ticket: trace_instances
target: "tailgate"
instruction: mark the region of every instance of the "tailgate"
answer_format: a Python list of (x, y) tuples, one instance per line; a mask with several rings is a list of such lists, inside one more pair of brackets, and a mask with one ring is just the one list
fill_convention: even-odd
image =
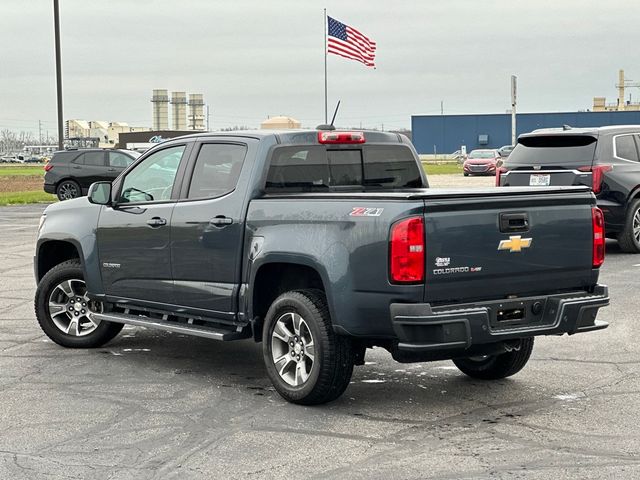
[(592, 186), (592, 170), (597, 140), (595, 136), (588, 134), (566, 134), (536, 134), (521, 136), (511, 155), (505, 159), (499, 182), (499, 186)]
[(554, 189), (543, 188), (539, 189), (513, 189), (513, 196), (487, 193), (481, 196), (467, 192), (467, 196), (425, 199), (426, 273), (425, 301), (437, 305), (585, 290), (597, 282), (597, 270), (592, 269), (592, 215), (593, 195), (583, 189), (575, 189), (569, 193), (561, 193)]

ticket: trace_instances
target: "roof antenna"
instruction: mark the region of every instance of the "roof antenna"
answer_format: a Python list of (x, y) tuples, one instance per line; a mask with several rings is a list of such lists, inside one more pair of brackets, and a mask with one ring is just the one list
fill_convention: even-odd
[(331, 122), (329, 125), (323, 124), (316, 126), (317, 130), (325, 130), (332, 131), (336, 129), (334, 125), (334, 122), (341, 102), (340, 99), (337, 103)]

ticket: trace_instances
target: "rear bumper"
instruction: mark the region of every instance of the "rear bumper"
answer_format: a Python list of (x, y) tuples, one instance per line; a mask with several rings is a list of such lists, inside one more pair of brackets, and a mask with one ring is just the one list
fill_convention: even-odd
[(55, 185), (45, 183), (44, 186), (44, 191), (47, 193), (54, 194), (56, 193), (56, 189)]
[[(573, 334), (607, 328), (608, 323), (596, 320), (598, 309), (609, 304), (608, 288), (603, 285), (597, 285), (593, 293), (579, 292), (557, 295), (493, 301), (449, 307), (432, 308), (429, 304), (391, 304), (390, 310), (393, 327), (398, 339), (397, 349), (412, 352), (452, 351), (459, 353), (474, 346), (488, 344), (540, 335), (550, 335)], [(512, 314), (522, 311), (521, 318), (509, 318)]]

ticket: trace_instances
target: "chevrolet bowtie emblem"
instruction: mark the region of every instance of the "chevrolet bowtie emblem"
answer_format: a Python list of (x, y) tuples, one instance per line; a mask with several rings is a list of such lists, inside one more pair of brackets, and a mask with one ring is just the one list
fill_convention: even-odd
[(523, 238), (519, 235), (517, 236), (510, 236), (508, 240), (501, 240), (498, 247), (498, 250), (509, 250), (511, 253), (516, 252), (521, 252), (525, 248), (529, 248), (532, 243), (532, 238)]

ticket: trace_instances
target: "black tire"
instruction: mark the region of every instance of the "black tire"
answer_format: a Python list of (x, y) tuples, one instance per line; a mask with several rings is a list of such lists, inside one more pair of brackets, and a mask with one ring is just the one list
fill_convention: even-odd
[(61, 201), (79, 197), (81, 194), (81, 190), (80, 186), (76, 181), (67, 179), (62, 181), (57, 185), (56, 192), (57, 197)]
[(469, 174), (465, 172), (462, 174), (466, 177), (470, 175)]
[(637, 229), (640, 225), (640, 199), (635, 199), (628, 208), (627, 216), (624, 228), (617, 238), (622, 251), (628, 253), (640, 253), (640, 235), (638, 238), (634, 233), (634, 227)]
[[(45, 334), (53, 341), (61, 346), (75, 348), (92, 348), (99, 347), (111, 340), (122, 330), (123, 324), (102, 321), (94, 328), (87, 317), (78, 311), (79, 317), (75, 321), (78, 325), (74, 330), (79, 333), (82, 328), (80, 321), (89, 326), (78, 335), (65, 333), (58, 324), (63, 323), (74, 323), (73, 316), (67, 313), (67, 308), (52, 316), (50, 301), (56, 296), (64, 298), (64, 293), (58, 286), (65, 282), (70, 281), (79, 290), (84, 283), (83, 267), (78, 259), (73, 259), (59, 264), (46, 273), (38, 284), (35, 297), (34, 306), (37, 320)], [(89, 312), (91, 308), (95, 311), (99, 304), (83, 301), (88, 305), (83, 308), (82, 312)], [(70, 307), (74, 301), (71, 297), (66, 299), (69, 303), (64, 307)], [(54, 315), (58, 323), (53, 319)]]
[[(278, 393), (289, 402), (305, 405), (313, 405), (326, 403), (336, 399), (346, 390), (352, 376), (354, 364), (354, 353), (351, 341), (348, 337), (336, 335), (333, 330), (324, 292), (317, 290), (300, 290), (286, 292), (278, 297), (271, 305), (266, 315), (263, 330), (263, 355), (268, 375)], [(298, 314), (303, 320), (312, 336), (313, 346), (313, 360), (306, 380), (297, 387), (286, 382), (279, 372), (274, 359), (273, 334), (279, 320), (284, 318), (289, 314)], [(301, 351), (306, 353), (306, 348)], [(300, 341), (302, 345), (302, 335)]]
[(493, 380), (505, 378), (514, 375), (524, 368), (530, 357), (533, 349), (534, 337), (522, 339), (520, 349), (497, 355), (486, 356), (480, 359), (471, 358), (455, 359), (453, 361), (457, 368), (465, 374), (473, 378), (485, 380)]

